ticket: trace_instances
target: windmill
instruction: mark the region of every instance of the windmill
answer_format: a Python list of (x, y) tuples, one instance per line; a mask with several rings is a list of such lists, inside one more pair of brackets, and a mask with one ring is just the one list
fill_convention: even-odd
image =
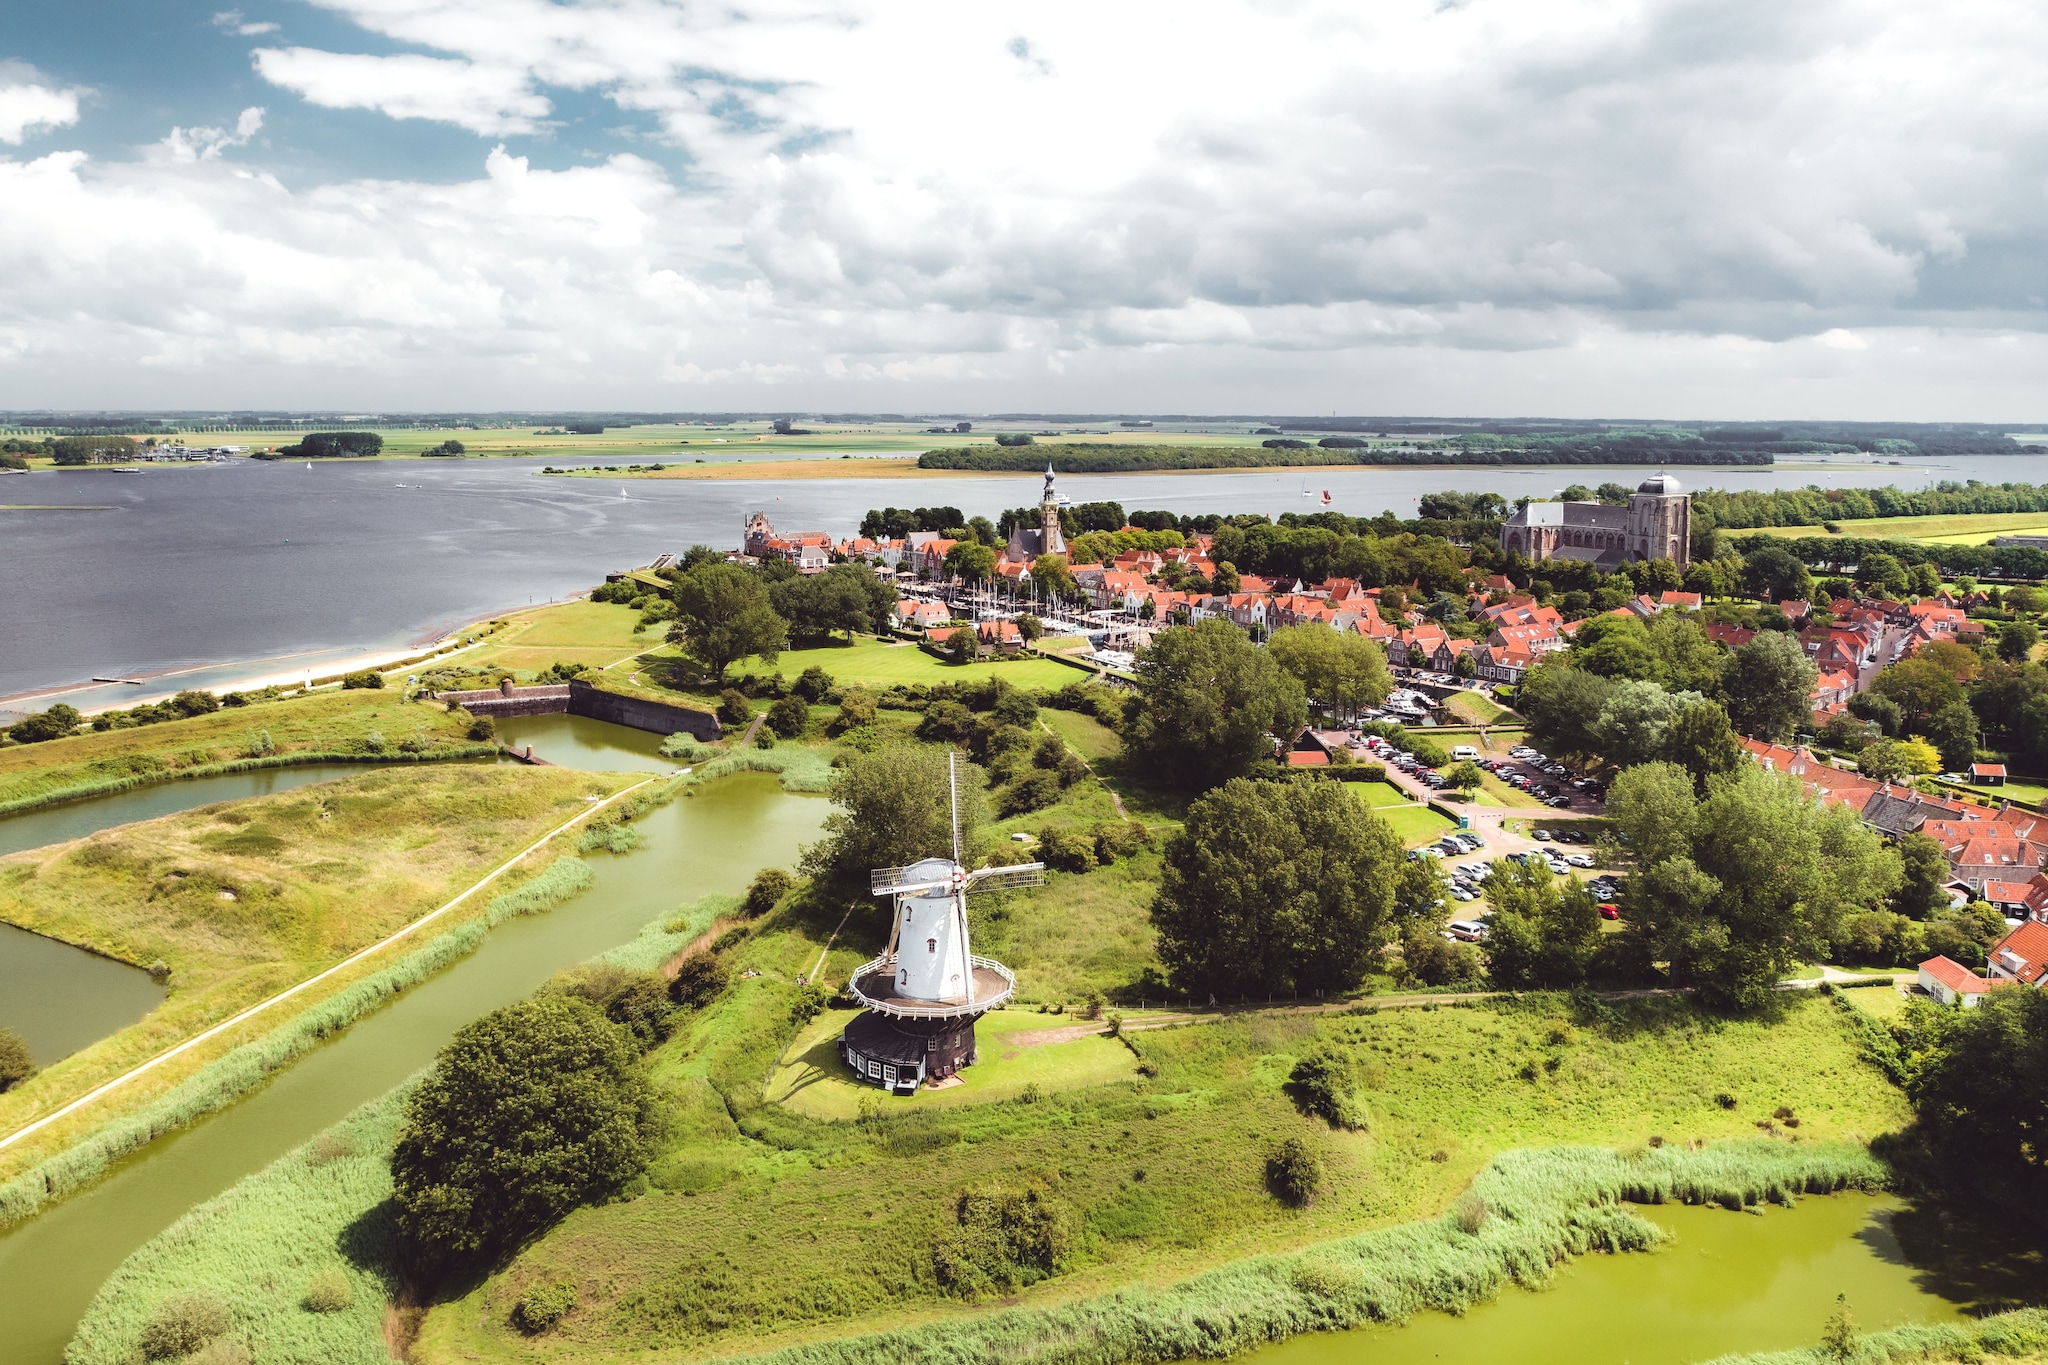
[(884, 952), (852, 973), (847, 989), (865, 1008), (841, 1034), (842, 1057), (860, 1078), (899, 1094), (911, 1094), (924, 1082), (943, 1079), (976, 1060), (974, 1024), (977, 1017), (1007, 1000), (1015, 990), (1015, 976), (1002, 963), (972, 953), (967, 910), (968, 895), (1043, 884), (1043, 863), (969, 870), (962, 863), (956, 758), (949, 753), (948, 777), (952, 838), (951, 857), (929, 857), (904, 867), (876, 869), (871, 874), (872, 895), (892, 899), (891, 931)]

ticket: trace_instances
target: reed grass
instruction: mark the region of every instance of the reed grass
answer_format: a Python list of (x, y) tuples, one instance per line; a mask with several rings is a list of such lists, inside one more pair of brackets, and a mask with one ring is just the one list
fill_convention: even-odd
[(779, 775), (784, 789), (793, 793), (818, 794), (829, 792), (832, 774), (831, 764), (825, 752), (815, 748), (792, 746), (780, 746), (771, 750), (743, 750), (725, 754), (694, 768), (685, 781), (695, 784), (746, 771), (773, 773)]
[(589, 886), (594, 878), (587, 865), (574, 858), (561, 858), (527, 881), (490, 901), (483, 915), (443, 933), (396, 962), (356, 982), (283, 1025), (217, 1059), (138, 1112), (117, 1118), (0, 1186), (0, 1228), (26, 1218), (96, 1179), (114, 1162), (159, 1137), (229, 1105), (331, 1035), (479, 946), (491, 929), (508, 918), (546, 911)]
[(1710, 1203), (1739, 1208), (1761, 1202), (1789, 1203), (1800, 1194), (1883, 1187), (1885, 1169), (1859, 1145), (1750, 1141), (1692, 1151), (1664, 1147), (1626, 1156), (1603, 1149), (1569, 1148), (1501, 1153), (1475, 1178), (1471, 1194), (1487, 1210), (1472, 1233), (1461, 1209), (1433, 1219), (1310, 1246), (1292, 1254), (1250, 1257), (1161, 1290), (1131, 1290), (1049, 1308), (1016, 1309), (901, 1331), (794, 1347), (753, 1358), (765, 1365), (891, 1365), (908, 1360), (967, 1365), (1100, 1365), (1216, 1358), (1307, 1332), (1341, 1330), (1376, 1322), (1398, 1322), (1428, 1308), (1458, 1314), (1512, 1286), (1540, 1288), (1564, 1259), (1591, 1251), (1643, 1251), (1657, 1246), (1667, 1234), (1622, 1205), (1624, 1201)]
[(1905, 1365), (1909, 1362), (1982, 1362), (1985, 1358), (2033, 1361), (2048, 1358), (2048, 1310), (2028, 1308), (1963, 1322), (1907, 1325), (1886, 1332), (1857, 1336), (1846, 1357), (1817, 1346), (1779, 1352), (1724, 1356), (1707, 1365)]

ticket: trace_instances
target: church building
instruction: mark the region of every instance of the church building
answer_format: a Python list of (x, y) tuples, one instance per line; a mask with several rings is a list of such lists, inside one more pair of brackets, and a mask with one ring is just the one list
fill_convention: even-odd
[(1516, 511), (1501, 527), (1501, 549), (1522, 554), (1532, 561), (1567, 559), (1590, 561), (1603, 572), (1613, 572), (1625, 563), (1659, 559), (1671, 559), (1682, 569), (1689, 565), (1690, 529), (1690, 499), (1676, 479), (1662, 473), (1641, 483), (1624, 508), (1592, 502), (1531, 502)]
[(1067, 550), (1062, 531), (1059, 509), (1059, 496), (1056, 491), (1054, 470), (1049, 459), (1040, 506), (1040, 525), (1036, 530), (1018, 526), (1012, 530), (1004, 555), (1012, 562), (1027, 563), (1043, 554), (1065, 555)]

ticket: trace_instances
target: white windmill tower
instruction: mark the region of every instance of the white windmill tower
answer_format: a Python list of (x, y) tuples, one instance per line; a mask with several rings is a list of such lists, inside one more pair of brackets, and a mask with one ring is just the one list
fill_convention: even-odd
[(955, 758), (949, 753), (952, 857), (931, 857), (901, 868), (874, 869), (871, 893), (892, 898), (891, 932), (884, 952), (852, 973), (848, 990), (866, 1009), (846, 1026), (841, 1041), (843, 1058), (865, 1080), (899, 1094), (910, 1094), (927, 1081), (943, 1079), (976, 1060), (974, 1022), (982, 1014), (1006, 1001), (1015, 990), (1015, 975), (1001, 963), (972, 954), (966, 898), (973, 893), (1043, 884), (1043, 863), (968, 870), (962, 865)]

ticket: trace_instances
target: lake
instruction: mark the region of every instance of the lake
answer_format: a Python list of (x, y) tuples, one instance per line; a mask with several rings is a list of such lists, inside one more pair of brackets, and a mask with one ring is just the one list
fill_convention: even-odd
[[(971, 516), (1037, 503), (1038, 475), (803, 481), (571, 480), (541, 476), (539, 458), (482, 461), (254, 462), (150, 468), (130, 478), (93, 470), (44, 471), (8, 482), (14, 503), (107, 508), (103, 511), (0, 511), (10, 581), (0, 605), (0, 699), (110, 677), (181, 673), (154, 686), (93, 688), (67, 696), (77, 706), (133, 704), (184, 686), (217, 686), (252, 673), (246, 661), (271, 661), (265, 672), (322, 670), (351, 655), (428, 640), (477, 617), (589, 589), (606, 570), (633, 567), (694, 543), (736, 546), (746, 512), (763, 508), (782, 528), (851, 533), (869, 506), (955, 505)], [(1330, 489), (1335, 511), (1412, 513), (1422, 493), (1450, 487), (1549, 497), (1567, 482), (1638, 481), (1648, 470), (1589, 467), (1461, 469), (1336, 468), (1318, 471), (1066, 476), (1060, 486), (1078, 502), (1105, 499), (1188, 514), (1297, 511), (1321, 506), (1301, 493)], [(1942, 478), (2029, 479), (2037, 461), (1988, 455), (1926, 465), (1684, 470), (1681, 479), (1721, 487), (1923, 485)]]

